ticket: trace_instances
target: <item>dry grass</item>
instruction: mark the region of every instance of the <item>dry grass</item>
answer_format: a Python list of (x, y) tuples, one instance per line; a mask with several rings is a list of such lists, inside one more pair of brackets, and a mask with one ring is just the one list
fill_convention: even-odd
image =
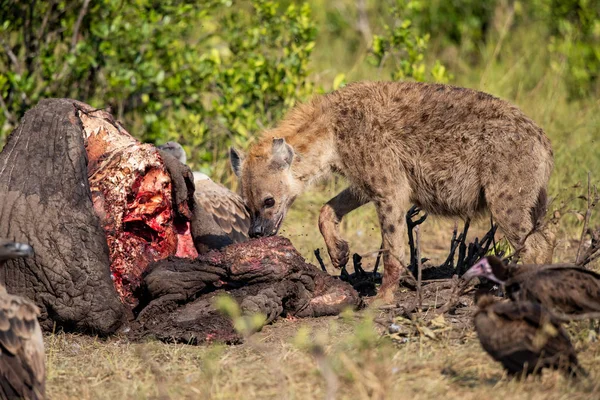
[[(546, 372), (541, 379), (518, 382), (508, 380), (500, 367), (481, 350), (474, 334), (469, 328), (459, 332), (460, 340), (443, 337), (436, 341), (422, 340), (414, 336), (406, 343), (397, 345), (387, 338), (379, 338), (369, 320), (333, 318), (282, 321), (267, 327), (246, 344), (233, 347), (217, 346), (197, 347), (182, 345), (168, 345), (156, 342), (133, 344), (116, 339), (104, 341), (82, 336), (60, 334), (47, 337), (48, 361), (48, 393), (54, 399), (136, 399), (155, 398), (278, 399), (326, 398), (326, 393), (335, 391), (337, 399), (421, 399), (439, 397), (469, 399), (503, 398), (524, 399), (594, 398), (600, 394), (600, 386), (597, 366), (600, 361), (600, 344), (577, 340), (581, 364), (591, 372), (590, 380), (575, 383), (554, 372)], [(326, 350), (324, 358), (310, 350), (316, 342)]]
[[(594, 398), (600, 394), (598, 367), (600, 363), (600, 343), (588, 341), (588, 324), (580, 323), (572, 328), (573, 340), (580, 353), (580, 362), (592, 373), (589, 381), (574, 383), (553, 372), (546, 373), (540, 381), (529, 380), (520, 383), (507, 380), (500, 366), (480, 348), (475, 334), (469, 325), (452, 323), (453, 316), (448, 318), (448, 329), (434, 341), (414, 336), (401, 344), (381, 335), (385, 329), (372, 323), (373, 316), (364, 311), (351, 316), (297, 320), (282, 320), (265, 328), (242, 346), (204, 346), (170, 345), (159, 342), (131, 343), (122, 338), (100, 339), (70, 334), (57, 334), (46, 337), (48, 368), (48, 394), (55, 399), (163, 399), (198, 398), (291, 399), (326, 398), (333, 393), (340, 399), (421, 399), (438, 397), (468, 399), (506, 398), (517, 399)], [(308, 259), (314, 262), (313, 248), (324, 246), (316, 224), (320, 204), (338, 188), (332, 183), (319, 192), (308, 193), (298, 200), (285, 224), (284, 232)], [(348, 216), (342, 227), (350, 242), (352, 251), (362, 253), (379, 248), (380, 238), (373, 208), (368, 207)], [(446, 255), (453, 226), (451, 221), (429, 219), (421, 228), (423, 254), (438, 262)], [(573, 241), (564, 236), (556, 258), (563, 260), (573, 259), (577, 248)], [(489, 225), (483, 221), (472, 228), (471, 237), (482, 235)], [(372, 258), (364, 260), (367, 267), (373, 262)], [(319, 356), (319, 349), (324, 349), (325, 356)]]

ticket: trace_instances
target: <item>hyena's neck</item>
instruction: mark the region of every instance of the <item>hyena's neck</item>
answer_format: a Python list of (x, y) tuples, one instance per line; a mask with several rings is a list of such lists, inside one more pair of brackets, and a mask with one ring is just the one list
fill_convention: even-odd
[(290, 169), (294, 178), (293, 189), (295, 195), (300, 194), (305, 188), (319, 179), (330, 175), (337, 162), (337, 153), (334, 143), (334, 135), (329, 128), (331, 119), (326, 99), (322, 96), (317, 96), (308, 103), (299, 105), (293, 108), (280, 123), (277, 127), (264, 133), (262, 139), (251, 151), (252, 155), (264, 157), (269, 157), (274, 138), (283, 138), (293, 149), (294, 155)]
[(320, 179), (326, 177), (332, 173), (332, 169), (336, 163), (337, 155), (334, 144), (334, 137), (329, 127), (330, 118), (327, 114), (327, 105), (320, 96), (309, 103), (298, 106), (285, 118), (273, 132), (271, 136), (284, 138), (294, 151), (294, 157), (291, 167), (292, 175), (303, 189)]
[(295, 156), (291, 168), (293, 177), (298, 180), (304, 188), (319, 180), (328, 176), (332, 173), (332, 169), (335, 163), (335, 151), (332, 138), (325, 129), (322, 135), (317, 136), (309, 135), (302, 137), (297, 141), (290, 138), (289, 144), (293, 147)]

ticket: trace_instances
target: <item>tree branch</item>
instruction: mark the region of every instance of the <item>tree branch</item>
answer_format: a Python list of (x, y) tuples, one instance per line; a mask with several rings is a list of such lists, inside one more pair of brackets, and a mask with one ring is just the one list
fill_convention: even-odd
[(77, 44), (79, 32), (83, 19), (87, 13), (90, 1), (91, 0), (84, 0), (84, 2), (74, 26), (73, 33), (71, 40), (71, 47), (70, 52), (72, 55), (75, 51), (75, 48)]
[(20, 75), (22, 74), (22, 69), (20, 65), (17, 57), (14, 53), (10, 47), (4, 40), (0, 38), (0, 42), (2, 45), (5, 51), (11, 62), (14, 66), (15, 67), (15, 71)]

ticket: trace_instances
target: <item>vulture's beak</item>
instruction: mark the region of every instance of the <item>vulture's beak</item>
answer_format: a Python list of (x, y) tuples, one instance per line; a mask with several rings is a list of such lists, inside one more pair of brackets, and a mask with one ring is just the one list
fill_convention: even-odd
[(484, 258), (475, 264), (468, 270), (463, 274), (462, 279), (466, 281), (470, 281), (472, 279), (476, 277), (484, 276), (488, 275), (486, 273), (487, 266), (489, 265), (487, 259)]
[(2, 241), (0, 244), (0, 259), (6, 260), (7, 259), (12, 259), (22, 257), (34, 256), (33, 248), (28, 244), (9, 241)]

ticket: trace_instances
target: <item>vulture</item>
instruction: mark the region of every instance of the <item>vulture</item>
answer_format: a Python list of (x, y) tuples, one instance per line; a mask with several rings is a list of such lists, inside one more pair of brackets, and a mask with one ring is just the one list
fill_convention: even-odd
[[(45, 395), (45, 353), (42, 332), (38, 322), (39, 310), (33, 303), (22, 297), (8, 294), (4, 286), (0, 284), (0, 399), (43, 399)], [(33, 255), (33, 250), (29, 245), (0, 239), (0, 261)]]
[(464, 274), (463, 279), (468, 280), (474, 277), (484, 277), (504, 286), (505, 293), (513, 300), (531, 301), (540, 303), (557, 318), (564, 320), (588, 318), (598, 318), (600, 314), (600, 274), (586, 269), (567, 264), (543, 265), (506, 265), (497, 256), (487, 256), (474, 265)]
[(579, 366), (575, 350), (566, 332), (561, 326), (542, 305), (528, 301), (513, 301), (507, 300), (497, 301), (488, 293), (477, 298), (478, 309), (474, 316), (474, 325), (482, 347), (492, 358), (501, 363), (509, 375), (519, 377), (534, 373), (539, 374), (544, 367), (559, 370), (570, 376), (586, 376), (587, 372)]
[[(202, 220), (201, 233), (192, 232), (195, 238), (200, 237), (200, 241), (209, 248), (220, 248), (229, 244), (247, 241), (251, 219), (247, 206), (241, 197), (237, 194), (215, 182), (206, 175), (197, 171), (193, 172), (195, 189), (194, 196), (197, 210), (195, 218)], [(158, 149), (167, 152), (184, 164), (187, 160), (186, 154), (183, 148), (179, 143), (171, 141), (159, 146)]]

